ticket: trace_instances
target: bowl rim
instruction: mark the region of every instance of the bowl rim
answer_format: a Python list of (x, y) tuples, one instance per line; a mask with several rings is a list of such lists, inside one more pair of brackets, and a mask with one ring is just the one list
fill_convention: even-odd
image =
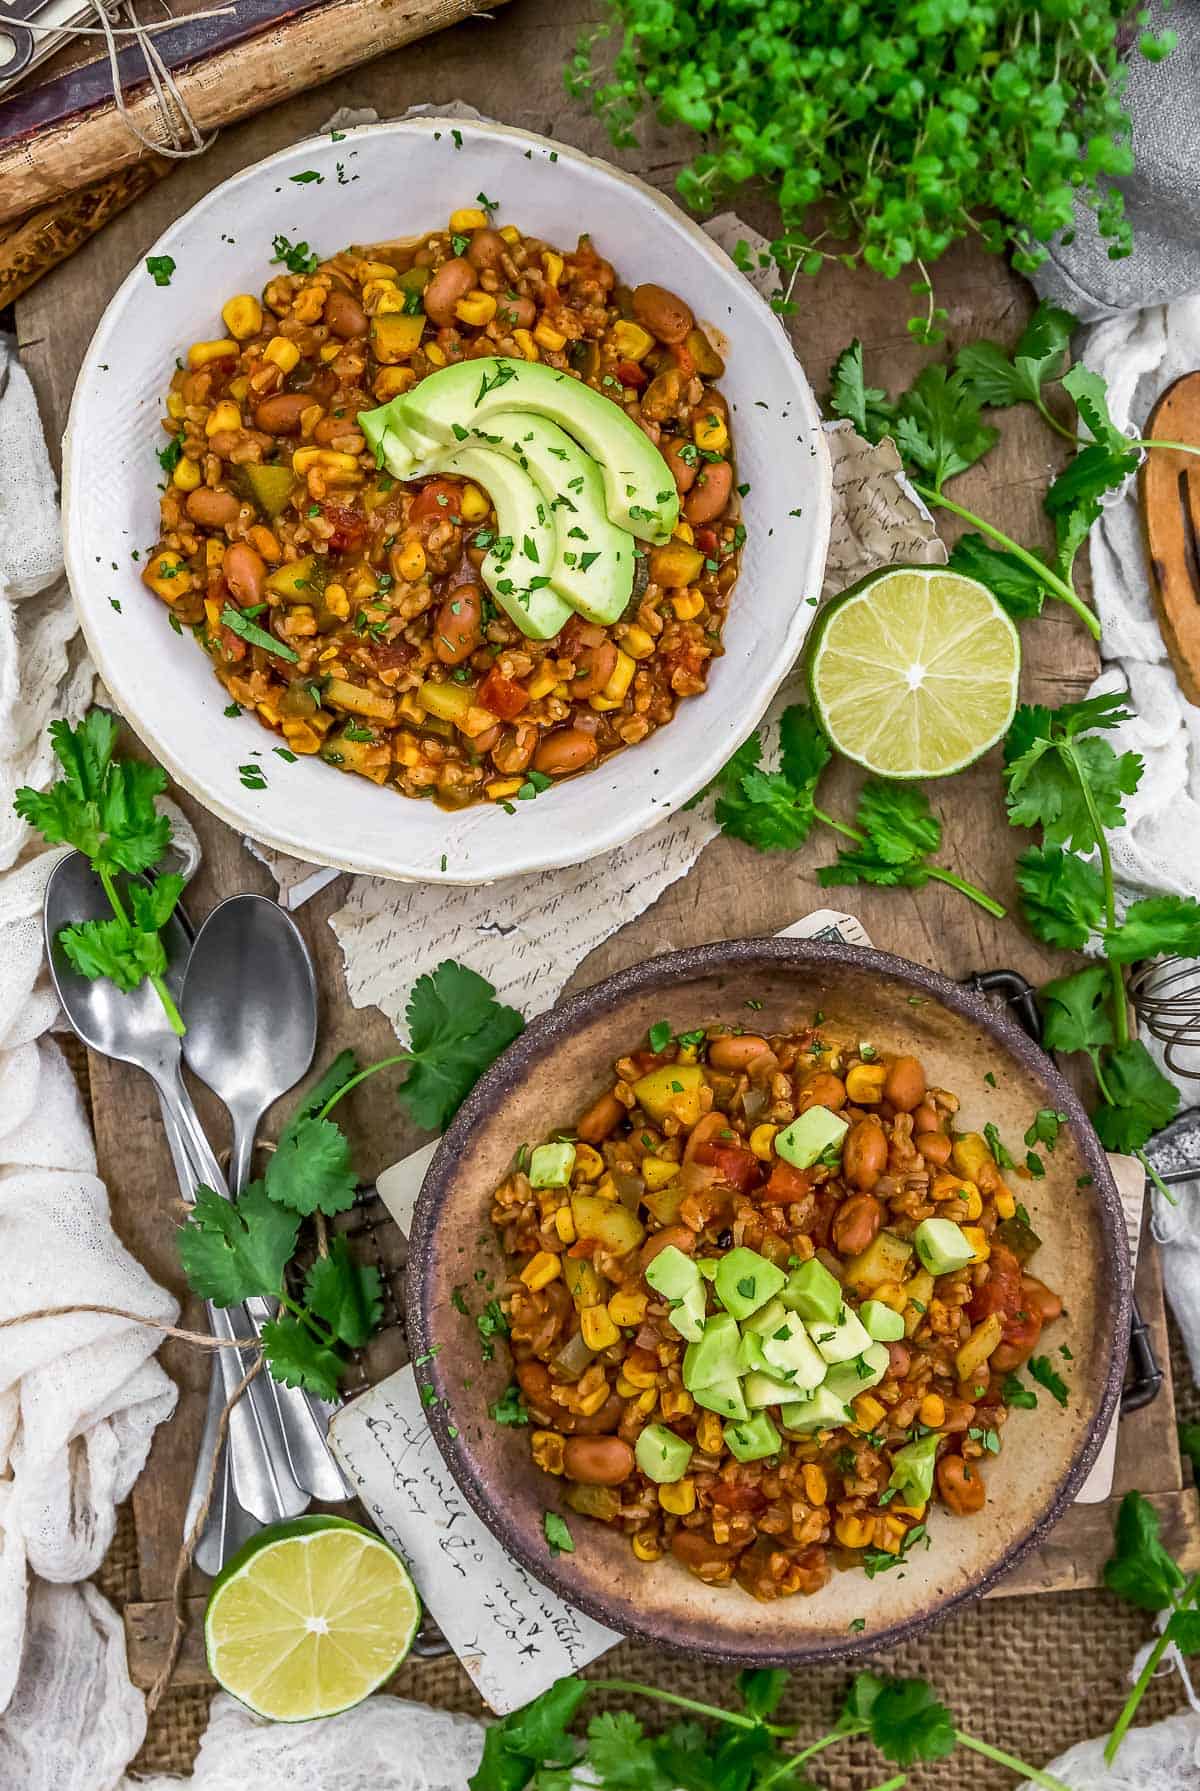
[[(192, 766), (184, 764), (156, 729), (140, 720), (129, 677), (113, 666), (104, 633), (75, 589), (86, 590), (90, 567), (87, 544), (76, 536), (74, 490), (82, 436), (76, 424), (100, 361), (102, 341), (128, 303), (148, 257), (171, 245), (211, 205), (235, 199), (241, 185), (270, 175), (278, 166), (328, 143), (328, 134), (318, 131), (237, 172), (199, 198), (149, 245), (111, 296), (98, 321), (76, 376), (62, 443), (61, 501), (65, 571), (89, 653), (116, 706), (177, 784), (227, 825), (271, 850), (341, 871), (399, 881), (477, 888), (499, 880), (583, 864), (629, 843), (678, 812), (716, 776), (731, 754), (758, 725), (804, 649), (813, 613), (798, 599), (779, 655), (764, 661), (758, 693), (729, 728), (700, 730), (691, 753), (682, 756), (667, 799), (653, 777), (629, 779), (630, 798), (621, 814), (578, 850), (578, 825), (547, 827), (532, 836), (521, 853), (490, 851), (496, 866), (475, 874), (404, 862), (400, 853), (387, 865), (359, 853), (351, 841), (339, 849), (317, 848), (276, 821), (268, 825), (248, 808), (213, 793)], [(805, 473), (814, 480), (810, 497), (813, 525), (797, 591), (823, 582), (832, 522), (832, 464), (815, 392), (778, 318), (724, 249), (660, 189), (609, 162), (547, 136), (498, 123), (432, 113), (346, 127), (346, 138), (425, 136), (455, 130), (503, 143), (520, 143), (553, 152), (557, 164), (573, 164), (634, 191), (660, 211), (733, 286), (750, 311), (773, 323), (796, 364), (798, 411), (817, 448)]]
[[(405, 1294), (410, 1360), (423, 1359), (438, 1398), (427, 1413), (429, 1427), (454, 1480), (480, 1519), (527, 1570), (576, 1608), (625, 1636), (724, 1664), (796, 1667), (821, 1661), (866, 1658), (919, 1634), (957, 1608), (981, 1597), (1040, 1543), (1081, 1489), (1115, 1418), (1125, 1371), (1132, 1312), (1132, 1274), (1123, 1208), (1105, 1152), (1078, 1095), (1054, 1062), (1005, 1011), (992, 1006), (984, 995), (932, 968), (879, 949), (811, 939), (756, 937), (707, 943), (662, 954), (619, 971), (535, 1018), (474, 1087), (444, 1135), (423, 1181), (410, 1232)], [(475, 1468), (473, 1451), (450, 1422), (449, 1383), (434, 1345), (427, 1302), (437, 1221), (460, 1159), (469, 1156), (472, 1133), (556, 1037), (616, 1008), (627, 996), (686, 982), (714, 971), (732, 972), (766, 964), (785, 972), (841, 965), (906, 985), (980, 1027), (1045, 1083), (1068, 1123), (1091, 1175), (1105, 1264), (1115, 1297), (1112, 1305), (1114, 1349), (1097, 1406), (1074, 1455), (1040, 1518), (1014, 1539), (992, 1564), (927, 1609), (873, 1632), (863, 1641), (834, 1638), (784, 1648), (733, 1646), (702, 1631), (681, 1640), (678, 1620), (669, 1615), (645, 1618), (622, 1601), (618, 1610), (574, 1581), (557, 1558), (526, 1547), (519, 1528), (508, 1520), (508, 1504), (496, 1505)]]

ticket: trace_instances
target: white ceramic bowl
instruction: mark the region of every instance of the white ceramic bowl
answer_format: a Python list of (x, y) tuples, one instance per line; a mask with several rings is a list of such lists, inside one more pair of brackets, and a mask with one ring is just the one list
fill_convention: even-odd
[[(390, 878), (470, 884), (583, 861), (622, 844), (680, 806), (710, 779), (760, 718), (802, 644), (821, 583), (829, 531), (831, 474), (814, 396), (777, 319), (724, 252), (660, 193), (577, 151), (506, 127), (430, 117), (382, 124), (308, 139), (220, 185), (162, 235), (152, 251), (176, 262), (170, 286), (158, 287), (140, 261), (105, 310), (80, 371), (64, 444), (63, 502), (67, 572), (93, 657), (116, 704), (176, 781), (229, 824), (266, 844), (308, 860)], [(671, 723), (634, 748), (508, 812), (486, 803), (452, 815), (306, 758), (290, 764), (271, 753), (272, 738), (253, 718), (225, 718), (226, 696), (199, 647), (172, 633), (165, 606), (142, 587), (134, 556), (156, 541), (162, 401), (175, 360), (193, 341), (220, 335), (219, 307), (233, 292), (262, 289), (277, 233), (329, 253), (351, 242), (370, 242), (429, 231), (482, 192), (498, 202), (498, 218), (570, 247), (584, 230), (630, 284), (653, 280), (675, 290), (730, 343), (723, 389), (731, 404), (748, 539), (718, 661), (704, 695), (683, 702)], [(268, 787), (246, 790), (237, 770), (257, 748)], [(291, 178), (310, 169), (324, 178), (298, 184)]]

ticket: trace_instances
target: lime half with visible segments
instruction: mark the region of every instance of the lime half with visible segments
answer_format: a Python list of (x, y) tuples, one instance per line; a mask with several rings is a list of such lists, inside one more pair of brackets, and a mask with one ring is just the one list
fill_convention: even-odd
[(1021, 647), (1016, 627), (992, 593), (979, 581), (940, 567), (896, 567), (873, 573), (829, 604), (816, 624), (808, 658), (808, 675), (814, 710), (833, 744), (843, 755), (888, 779), (943, 777), (970, 765), (996, 743), (1007, 730), (1016, 707)]
[(344, 1519), (314, 1514), (262, 1530), (233, 1557), (213, 1585), (204, 1621), (208, 1666), (221, 1686), (256, 1713), (277, 1721), (294, 1722), (332, 1715), (354, 1706), (384, 1683), (408, 1654), (420, 1620), (421, 1604), (409, 1573), (395, 1551), (373, 1533)]

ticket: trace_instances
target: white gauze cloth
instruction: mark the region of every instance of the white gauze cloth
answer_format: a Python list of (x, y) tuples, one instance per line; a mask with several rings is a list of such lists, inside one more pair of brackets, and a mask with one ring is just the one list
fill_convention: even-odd
[[(116, 1239), (78, 1091), (60, 1051), (47, 1035), (59, 1014), (43, 961), (41, 906), (45, 880), (62, 853), (47, 849), (13, 813), (13, 792), (24, 783), (45, 787), (55, 775), (46, 726), (55, 715), (77, 720), (92, 701), (94, 681), (62, 575), (54, 485), (31, 384), (0, 337), (0, 1264), (0, 1320), (74, 1302), (108, 1304), (171, 1322), (178, 1309)], [(30, 1572), (48, 1581), (77, 1581), (96, 1571), (113, 1535), (116, 1503), (127, 1496), (144, 1463), (154, 1429), (175, 1408), (176, 1388), (152, 1358), (162, 1338), (154, 1329), (109, 1317), (80, 1315), (15, 1325), (0, 1334), (0, 1712), (10, 1704), (20, 1674), (23, 1698), (33, 1697), (46, 1718), (31, 1756), (50, 1762), (55, 1734), (67, 1734), (94, 1697), (95, 1662), (100, 1655), (127, 1681), (119, 1625), (95, 1593), (44, 1598), (27, 1633), (27, 1585)], [(138, 1744), (137, 1728), (124, 1724), (129, 1750), (103, 1780), (82, 1751), (73, 1777), (58, 1757), (57, 1778), (4, 1771), (13, 1738), (0, 1718), (0, 1785), (94, 1791), (111, 1783)], [(79, 1646), (80, 1624), (103, 1637), (99, 1650)]]

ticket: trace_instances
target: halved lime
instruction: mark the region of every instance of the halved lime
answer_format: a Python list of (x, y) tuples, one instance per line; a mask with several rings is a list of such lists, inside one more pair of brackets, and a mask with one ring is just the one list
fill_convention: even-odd
[(942, 777), (968, 766), (997, 742), (1007, 729), (1016, 707), (1021, 648), (1016, 627), (992, 593), (980, 582), (944, 568), (905, 566), (871, 574), (829, 604), (817, 622), (809, 652), (808, 673), (813, 704), (824, 729), (840, 753), (880, 775), (895, 779)]
[(213, 1586), (204, 1621), (209, 1670), (223, 1687), (256, 1713), (278, 1721), (302, 1721), (335, 1714), (355, 1705), (385, 1682), (407, 1655), (420, 1619), (421, 1605), (409, 1573), (397, 1554), (375, 1534), (343, 1519), (316, 1514), (267, 1528), (250, 1540), (226, 1566)]

